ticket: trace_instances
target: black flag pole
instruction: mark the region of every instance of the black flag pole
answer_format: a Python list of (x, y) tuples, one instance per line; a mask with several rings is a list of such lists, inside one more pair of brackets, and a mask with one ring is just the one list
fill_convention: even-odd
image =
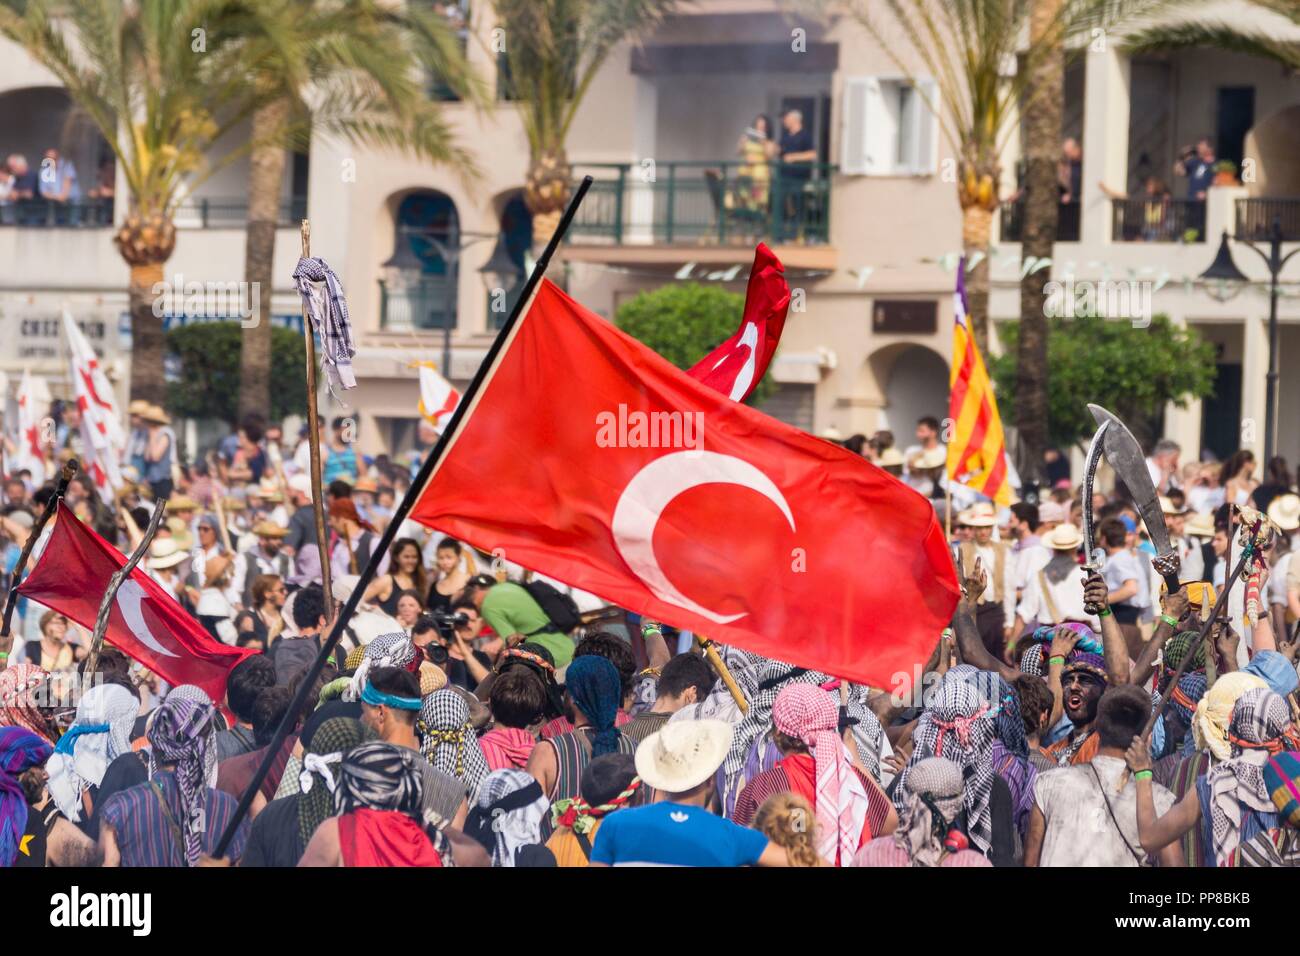
[(315, 682), (340, 639), (348, 620), (354, 612), (367, 586), (376, 575), (383, 556), (387, 553), (401, 525), (418, 499), (478, 392), (483, 385), (534, 293), (593, 181), (591, 176), (585, 176), (575, 191), (564, 214), (529, 276), (520, 296), (464, 393), (448, 424), (422, 464), (406, 495), (396, 508), (378, 543), (372, 549), (366, 566), (348, 599), (340, 610), (318, 655), (303, 679), (285, 715), (268, 745), (263, 759), (242, 797), (233, 816), (214, 849), (214, 856), (220, 858), (225, 854), (237, 828), (248, 812), (255, 796), (291, 729), (295, 725)]

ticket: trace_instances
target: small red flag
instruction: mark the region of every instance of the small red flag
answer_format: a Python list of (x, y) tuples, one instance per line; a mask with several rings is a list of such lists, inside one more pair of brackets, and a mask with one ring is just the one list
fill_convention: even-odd
[(942, 530), (928, 500), (857, 455), (764, 415), (702, 384), (544, 281), (456, 431), (410, 517), (545, 574), (652, 617), (771, 657), (878, 687), (906, 690), (916, 665), (929, 657), (956, 604), (959, 589)]
[[(257, 651), (225, 645), (211, 636), (180, 604), (138, 566), (122, 583), (109, 618), (105, 641), (145, 666), (172, 685), (193, 684), (203, 689), (219, 706), (224, 699), (226, 679), (232, 667)], [(36, 567), (18, 588), (19, 593), (59, 612), (89, 631), (93, 631), (101, 600), (108, 591), (112, 575), (126, 564), (127, 559), (111, 544), (81, 522), (61, 501), (53, 531)]]
[(688, 370), (690, 376), (737, 402), (743, 402), (760, 382), (778, 346), (791, 298), (781, 262), (763, 242), (757, 246), (749, 280), (741, 324), (736, 333)]

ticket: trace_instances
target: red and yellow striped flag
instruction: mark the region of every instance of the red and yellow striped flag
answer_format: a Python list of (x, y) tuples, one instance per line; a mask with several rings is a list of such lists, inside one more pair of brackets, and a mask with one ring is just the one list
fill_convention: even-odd
[(947, 446), (947, 474), (949, 479), (983, 494), (1000, 506), (1009, 505), (1014, 499), (1009, 477), (1003, 429), (988, 374), (967, 321), (967, 304), (964, 283), (964, 258), (957, 268), (957, 285), (954, 297), (955, 317), (953, 355), (951, 370), (949, 417), (954, 424), (954, 432)]

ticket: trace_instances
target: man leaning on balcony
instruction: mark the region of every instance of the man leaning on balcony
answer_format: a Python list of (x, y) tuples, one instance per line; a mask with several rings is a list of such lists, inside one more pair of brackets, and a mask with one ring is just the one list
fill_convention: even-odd
[(811, 132), (804, 125), (802, 112), (796, 108), (785, 112), (782, 118), (783, 132), (779, 142), (781, 190), (782, 198), (780, 239), (798, 237), (802, 223), (805, 199), (804, 187), (812, 178), (812, 165), (818, 158)]

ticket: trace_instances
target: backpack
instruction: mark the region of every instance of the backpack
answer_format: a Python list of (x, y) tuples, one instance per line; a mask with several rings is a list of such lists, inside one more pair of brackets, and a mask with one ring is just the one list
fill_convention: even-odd
[[(561, 633), (568, 634), (578, 627), (581, 622), (578, 608), (572, 597), (559, 591), (548, 583), (538, 580), (532, 580), (521, 585), (538, 604), (549, 620), (552, 627)], [(539, 633), (546, 628), (531, 632), (528, 636)]]

